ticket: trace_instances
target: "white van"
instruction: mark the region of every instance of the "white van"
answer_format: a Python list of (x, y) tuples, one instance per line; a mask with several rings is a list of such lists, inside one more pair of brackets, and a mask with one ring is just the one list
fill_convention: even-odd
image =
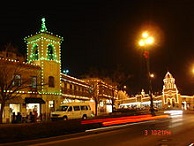
[(60, 105), (58, 109), (56, 111), (52, 112), (51, 113), (51, 119), (52, 121), (60, 119), (66, 120), (71, 119), (85, 119), (94, 117), (94, 114), (92, 110), (91, 109), (90, 105), (87, 103), (71, 102), (73, 103), (68, 103)]

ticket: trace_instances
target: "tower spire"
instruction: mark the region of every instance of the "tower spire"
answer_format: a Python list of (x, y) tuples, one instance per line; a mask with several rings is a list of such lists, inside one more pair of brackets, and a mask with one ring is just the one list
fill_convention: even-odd
[(45, 18), (42, 18), (41, 20), (42, 22), (40, 32), (46, 32), (47, 30), (45, 23)]

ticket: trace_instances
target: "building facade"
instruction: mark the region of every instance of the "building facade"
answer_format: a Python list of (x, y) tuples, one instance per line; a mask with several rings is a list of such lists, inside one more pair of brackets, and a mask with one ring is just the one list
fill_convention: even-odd
[(109, 84), (100, 79), (96, 78), (89, 78), (85, 79), (81, 79), (83, 80), (89, 84), (91, 88), (90, 87), (91, 100), (92, 101), (97, 104), (94, 105), (95, 109), (94, 111), (96, 115), (111, 113), (115, 107), (115, 103), (117, 99), (118, 101), (118, 91), (116, 86)]
[[(162, 95), (153, 95), (153, 99), (154, 107), (156, 107), (160, 109), (177, 109), (190, 110), (194, 110), (194, 96), (181, 95), (178, 90), (175, 81), (175, 79), (169, 71), (168, 71), (165, 76), (163, 80), (164, 86), (163, 84)], [(142, 90), (141, 94), (134, 97), (130, 97), (122, 101), (120, 105), (120, 108), (149, 108), (150, 104), (150, 96), (143, 91), (145, 90)]]
[[(0, 58), (0, 81), (0, 88), (1, 96), (0, 103), (1, 109), (4, 105), (5, 107), (3, 113), (3, 122), (10, 122), (12, 114), (16, 115), (19, 114), (23, 113), (23, 117), (28, 112), (32, 111), (33, 109), (31, 106), (31, 102), (35, 101), (33, 100), (35, 99), (39, 100), (39, 104), (44, 103), (44, 102), (41, 97), (41, 96), (38, 92), (41, 79), (40, 72), (41, 74), (41, 69), (39, 66), (23, 62), (18, 61), (18, 60), (7, 58)], [(37, 105), (39, 109), (36, 108), (37, 112), (40, 113), (40, 109), (40, 105)]]
[[(31, 114), (29, 113), (35, 111), (37, 116), (41, 120), (49, 120), (51, 111), (56, 110), (60, 104), (67, 102), (89, 102), (95, 114), (96, 113), (103, 114), (112, 111), (110, 107), (113, 100), (116, 96), (116, 88), (109, 85), (101, 80), (97, 80), (89, 79), (85, 80), (75, 78), (61, 72), (61, 43), (63, 42), (63, 38), (61, 36), (55, 35), (47, 30), (44, 17), (42, 20), (41, 29), (36, 34), (25, 37), (24, 40), (27, 46), (27, 54), (25, 64), (30, 67), (35, 69), (40, 73), (36, 76), (31, 74), (36, 71), (28, 69), (29, 73), (23, 72), (20, 73), (21, 77), (20, 80), (23, 80), (24, 75), (31, 79), (34, 88), (30, 88), (25, 91), (21, 90), (16, 91), (21, 94), (21, 98), (13, 98), (13, 100), (8, 100), (6, 106), (4, 110), (3, 117), (4, 122), (11, 122), (13, 113), (20, 113), (24, 116)], [(8, 59), (10, 58), (14, 58), (14, 61), (21, 61), (21, 58), (17, 58), (14, 54), (8, 56), (10, 51), (1, 52), (1, 56)], [(95, 105), (94, 97), (97, 97), (99, 102)], [(93, 85), (96, 84), (98, 89)], [(24, 66), (23, 68), (28, 68)], [(94, 111), (97, 109), (99, 111)]]

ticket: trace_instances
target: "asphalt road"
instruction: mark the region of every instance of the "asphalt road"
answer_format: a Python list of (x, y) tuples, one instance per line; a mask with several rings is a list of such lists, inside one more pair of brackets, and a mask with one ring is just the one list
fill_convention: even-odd
[(144, 121), (136, 123), (132, 123), (128, 124), (104, 127), (96, 129), (91, 129), (81, 133), (67, 135), (49, 138), (35, 140), (19, 142), (15, 143), (5, 144), (3, 145), (25, 146), (23, 145), (36, 146), (62, 146), (66, 145), (73, 146), (127, 146), (191, 146), (194, 141), (194, 113), (185, 113), (181, 116), (173, 116), (169, 118), (160, 119), (148, 121)]

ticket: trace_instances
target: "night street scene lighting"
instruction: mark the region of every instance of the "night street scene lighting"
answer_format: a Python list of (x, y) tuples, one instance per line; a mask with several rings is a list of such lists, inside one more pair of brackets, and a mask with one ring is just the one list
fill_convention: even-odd
[(69, 72), (69, 70), (67, 69), (65, 70), (63, 70), (64, 75), (65, 74), (68, 74)]
[(150, 35), (148, 31), (144, 31), (146, 32), (143, 32), (140, 40), (139, 41), (139, 46), (142, 47), (143, 51), (143, 55), (146, 61), (147, 76), (149, 89), (150, 103), (150, 111), (152, 116), (155, 116), (155, 114), (153, 102), (153, 98), (152, 83), (152, 74), (150, 72), (150, 64), (149, 53), (150, 45), (151, 47), (154, 43), (154, 37)]

